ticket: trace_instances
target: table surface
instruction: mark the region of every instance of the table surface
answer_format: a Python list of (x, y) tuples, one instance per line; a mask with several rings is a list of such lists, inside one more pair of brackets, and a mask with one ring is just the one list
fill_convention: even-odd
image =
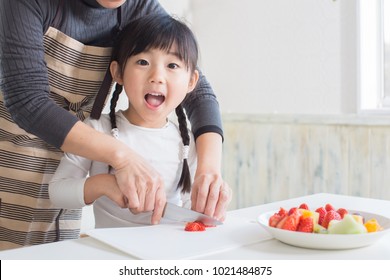
[[(213, 259), (223, 260), (224, 259), (237, 260), (266, 259), (270, 260), (303, 259), (326, 259), (335, 260), (339, 259), (356, 260), (361, 260), (390, 259), (390, 234), (387, 234), (370, 246), (360, 248), (344, 250), (326, 250), (306, 249), (285, 244), (273, 238), (266, 238), (256, 243), (224, 251), (220, 251), (199, 257), (204, 260)], [(91, 237), (86, 237), (75, 240), (71, 240), (16, 249), (0, 251), (0, 259), (5, 260), (31, 260), (79, 260), (83, 259), (90, 260), (115, 260), (132, 259), (133, 257)], [(332, 194), (320, 193), (317, 194), (305, 196), (237, 210), (229, 211), (227, 221), (231, 218), (249, 219), (256, 223), (257, 217), (262, 213), (275, 210), (282, 206), (285, 208), (294, 207), (304, 202), (310, 205), (323, 205), (330, 203), (336, 206), (378, 214), (390, 218), (390, 201)], [(259, 231), (263, 228), (259, 224)]]

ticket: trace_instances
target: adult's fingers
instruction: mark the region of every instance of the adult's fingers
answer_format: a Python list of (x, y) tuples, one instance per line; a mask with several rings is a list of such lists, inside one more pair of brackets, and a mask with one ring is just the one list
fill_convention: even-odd
[(126, 168), (121, 170), (117, 170), (115, 173), (116, 180), (119, 187), (124, 196), (127, 198), (128, 206), (128, 208), (137, 209), (140, 205), (136, 180), (137, 182), (136, 176), (132, 176), (134, 175), (128, 173)]
[[(164, 190), (164, 185), (163, 180), (160, 176), (156, 176), (150, 181), (149, 181), (146, 189), (144, 206), (144, 210), (147, 211), (153, 211), (158, 203), (156, 204), (157, 199), (159, 199), (162, 194), (161, 192)], [(165, 199), (165, 190), (163, 193)]]
[(219, 192), (219, 196), (218, 201), (215, 208), (214, 217), (219, 220), (222, 221), (225, 219), (228, 206), (232, 199), (232, 191), (228, 184), (224, 182), (222, 187)]
[(217, 204), (218, 203), (220, 190), (222, 187), (223, 182), (222, 182), (218, 180), (210, 183), (208, 195), (206, 202), (206, 205), (204, 210), (204, 214), (209, 215), (207, 216), (215, 217), (215, 212)]
[(145, 173), (141, 175), (133, 175), (126, 173), (125, 174), (126, 170), (121, 170), (115, 173), (117, 182), (123, 194), (128, 200), (128, 207), (134, 214), (147, 211), (151, 211), (154, 209), (156, 192), (157, 190), (163, 183), (161, 176), (157, 173), (150, 172), (150, 174)]
[(166, 196), (164, 187), (163, 185), (156, 191), (156, 195), (154, 207), (154, 211), (153, 211), (151, 223), (153, 224), (157, 224), (160, 222), (164, 209), (166, 202)]
[(191, 200), (191, 208), (196, 211), (202, 213), (204, 212), (206, 205), (208, 196), (209, 188), (211, 180), (210, 181), (210, 176), (199, 176), (194, 179), (193, 187), (192, 185)]
[[(145, 203), (147, 188), (147, 182), (145, 182), (144, 178), (138, 178), (138, 180), (136, 182), (136, 187), (139, 204), (139, 205), (136, 209), (137, 213), (142, 212), (145, 210)], [(130, 209), (134, 209), (135, 208), (130, 207)]]
[[(161, 195), (165, 200), (165, 194), (163, 180), (159, 176), (154, 179), (147, 182), (140, 180), (137, 183), (137, 192), (139, 203), (139, 207), (133, 207), (129, 206), (130, 211), (134, 214), (137, 214), (143, 212), (147, 212), (152, 211), (160, 204), (156, 203), (157, 199), (161, 199)], [(161, 218), (161, 217), (157, 219), (159, 220)], [(157, 214), (159, 210), (158, 208)]]
[(133, 153), (115, 169), (115, 175), (118, 185), (124, 196), (126, 196), (129, 204), (129, 208), (134, 209), (139, 209), (135, 211), (143, 211), (146, 209), (154, 209), (149, 205), (154, 205), (154, 195), (158, 185), (158, 181), (161, 176), (150, 164), (141, 157), (135, 153)]
[(194, 180), (192, 195), (191, 194), (192, 209), (199, 212), (204, 213), (207, 215), (213, 216), (215, 209), (219, 196), (219, 190), (222, 186), (223, 182), (222, 178), (216, 174), (208, 174), (200, 176)]

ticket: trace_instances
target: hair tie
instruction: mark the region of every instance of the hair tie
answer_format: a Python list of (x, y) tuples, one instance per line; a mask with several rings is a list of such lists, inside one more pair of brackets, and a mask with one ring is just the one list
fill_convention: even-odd
[(112, 136), (116, 139), (120, 138), (119, 137), (119, 132), (118, 128), (113, 128), (111, 131)]
[(185, 160), (183, 159), (188, 159), (189, 151), (189, 145), (185, 145), (183, 146), (182, 155), (182, 159)]

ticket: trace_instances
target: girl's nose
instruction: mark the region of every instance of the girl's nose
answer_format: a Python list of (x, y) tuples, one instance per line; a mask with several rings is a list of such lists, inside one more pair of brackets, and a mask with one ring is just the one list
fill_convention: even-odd
[(152, 68), (150, 76), (150, 82), (153, 83), (164, 83), (164, 70), (160, 67), (157, 66)]

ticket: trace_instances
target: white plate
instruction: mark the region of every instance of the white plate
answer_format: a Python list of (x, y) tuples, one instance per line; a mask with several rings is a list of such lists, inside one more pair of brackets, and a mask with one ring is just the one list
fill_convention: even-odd
[(263, 214), (258, 217), (258, 222), (276, 239), (287, 244), (300, 247), (314, 249), (349, 249), (367, 246), (372, 244), (381, 238), (385, 235), (390, 233), (390, 219), (386, 217), (379, 215), (361, 211), (349, 210), (350, 213), (358, 212), (366, 219), (376, 218), (378, 222), (383, 228), (383, 230), (377, 232), (362, 234), (321, 234), (297, 232), (275, 228), (268, 226), (269, 218), (275, 213), (280, 210), (275, 211), (271, 211)]

